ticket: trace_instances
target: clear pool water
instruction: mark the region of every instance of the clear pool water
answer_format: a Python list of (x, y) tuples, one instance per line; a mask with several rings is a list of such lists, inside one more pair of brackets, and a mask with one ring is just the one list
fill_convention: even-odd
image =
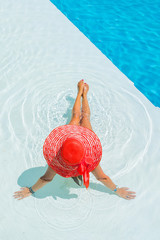
[(112, 62), (132, 81), (133, 81), (135, 85), (155, 106), (160, 106), (160, 16), (159, 12), (160, 6), (160, 1), (156, 0), (153, 2), (149, 0), (137, 0), (133, 1), (129, 0), (123, 0), (119, 1), (115, 0), (94, 0), (90, 1), (84, 0), (79, 1), (69, 0), (51, 0), (51, 2), (77, 26)]
[[(1, 1), (0, 27), (0, 73), (0, 101), (1, 105), (0, 120), (0, 151), (1, 155), (0, 170), (1, 193), (0, 198), (0, 240), (31, 240), (35, 239), (42, 240), (47, 239), (62, 240), (66, 239), (81, 240), (160, 240), (160, 234), (160, 193), (159, 189), (160, 175), (160, 163), (159, 159), (160, 153), (160, 127), (159, 123), (160, 115), (160, 108), (156, 108), (106, 57), (48, 0), (15, 0), (5, 0)], [(126, 187), (136, 192), (136, 197), (132, 202), (120, 198), (99, 182), (94, 176), (90, 173), (90, 186), (88, 190), (75, 184), (73, 180), (57, 175), (53, 181), (35, 193), (36, 195), (17, 202), (11, 195), (21, 187), (33, 185), (46, 170), (47, 164), (43, 156), (43, 144), (47, 136), (55, 127), (66, 124), (70, 121), (71, 112), (77, 93), (77, 83), (82, 77), (89, 85), (88, 99), (91, 111), (91, 123), (94, 130), (100, 139), (103, 147), (103, 154), (101, 165), (105, 173), (120, 187)]]

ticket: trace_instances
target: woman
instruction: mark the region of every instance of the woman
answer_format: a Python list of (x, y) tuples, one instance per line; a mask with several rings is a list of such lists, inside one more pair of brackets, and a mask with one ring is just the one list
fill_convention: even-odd
[[(48, 164), (48, 168), (45, 174), (41, 177), (38, 180), (32, 187), (22, 187), (21, 190), (14, 193), (14, 198), (20, 200), (24, 198), (29, 196), (44, 186), (49, 182), (53, 180), (54, 177), (57, 173), (65, 177), (72, 177), (75, 182), (79, 185), (79, 180), (82, 181), (82, 174), (83, 178), (84, 185), (88, 188), (89, 184), (89, 172), (92, 172), (96, 179), (101, 182), (107, 187), (116, 193), (118, 196), (128, 200), (134, 199), (136, 197), (135, 192), (129, 191), (127, 187), (118, 188), (109, 177), (103, 171), (99, 163), (102, 155), (101, 150), (101, 145), (99, 139), (93, 131), (90, 121), (90, 110), (87, 98), (87, 94), (89, 89), (89, 85), (82, 80), (78, 82), (78, 91), (77, 95), (72, 111), (72, 116), (71, 120), (69, 124), (57, 128), (50, 133), (46, 140), (44, 144), (43, 149), (44, 156)], [(70, 131), (67, 136), (65, 138), (66, 131)], [(81, 109), (81, 96), (82, 98), (82, 112)], [(87, 142), (88, 138), (91, 142)], [(86, 145), (83, 144), (86, 140)], [(92, 146), (92, 151), (89, 150)], [(54, 136), (57, 134), (58, 138)], [(75, 139), (77, 135), (79, 138)]]

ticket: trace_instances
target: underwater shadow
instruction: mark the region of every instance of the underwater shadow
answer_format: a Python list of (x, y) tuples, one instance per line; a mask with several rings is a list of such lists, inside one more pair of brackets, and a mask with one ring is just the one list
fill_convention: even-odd
[[(75, 194), (71, 194), (69, 190), (71, 188), (69, 187), (74, 187), (74, 183), (72, 179), (70, 179), (64, 178), (57, 174), (52, 181), (48, 183), (43, 187), (37, 191), (33, 194), (34, 197), (40, 199), (45, 198), (49, 196), (51, 196), (55, 199), (58, 197), (65, 199), (75, 198), (79, 197)], [(46, 171), (48, 167), (47, 165), (44, 167), (35, 167), (24, 171), (19, 177), (17, 182), (20, 187), (29, 187), (34, 185), (37, 181)], [(67, 180), (70, 180), (68, 183)]]
[(114, 193), (108, 188), (100, 183), (94, 183), (90, 182), (89, 187), (89, 188), (97, 191), (100, 192), (106, 193), (111, 195), (115, 195), (115, 193)]
[[(85, 188), (85, 186), (79, 186), (74, 182), (72, 178), (64, 178), (57, 174), (52, 181), (48, 183), (43, 187), (33, 194), (34, 197), (40, 199), (47, 198), (45, 197), (51, 196), (55, 199), (57, 199), (57, 197), (65, 199), (77, 198), (79, 196), (76, 194), (70, 193), (70, 188), (77, 188), (75, 189), (81, 188)], [(35, 167), (24, 171), (19, 177), (17, 182), (20, 187), (29, 187), (34, 185), (37, 181), (46, 171), (48, 167), (48, 165), (44, 166), (46, 167)], [(114, 194), (111, 190), (107, 189), (104, 185), (102, 185), (99, 183), (94, 183), (90, 182), (89, 188), (98, 191), (110, 194)]]

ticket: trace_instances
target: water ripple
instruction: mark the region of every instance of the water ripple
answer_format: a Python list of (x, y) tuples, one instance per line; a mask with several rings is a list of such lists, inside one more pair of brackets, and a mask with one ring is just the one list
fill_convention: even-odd
[[(53, 128), (66, 124), (70, 121), (71, 113), (77, 91), (77, 80), (80, 72), (65, 72), (59, 72), (46, 76), (46, 80), (40, 81), (42, 76), (37, 77), (33, 85), (31, 81), (26, 82), (25, 86), (22, 86), (20, 81), (18, 81), (10, 87), (6, 86), (8, 97), (3, 99), (4, 103), (2, 110), (1, 118), (5, 121), (5, 130), (3, 134), (9, 137), (12, 143), (19, 151), (23, 148), (24, 155), (23, 156), (24, 165), (29, 168), (39, 165), (47, 164), (43, 158), (42, 147), (45, 139)], [(103, 155), (101, 164), (105, 172), (113, 179), (117, 179), (131, 171), (137, 164), (140, 164), (148, 150), (151, 141), (152, 131), (152, 122), (147, 109), (140, 99), (128, 90), (117, 85), (113, 86), (107, 77), (101, 75), (97, 83), (97, 74), (89, 71), (85, 75), (90, 87), (88, 98), (91, 111), (91, 122), (93, 129), (99, 137), (101, 141), (103, 149)], [(50, 196), (44, 199), (35, 199), (35, 207), (40, 219), (53, 228), (62, 231), (77, 229), (87, 221), (92, 215), (94, 210), (108, 210), (117, 207), (117, 197), (115, 197), (104, 189), (90, 173), (91, 177), (90, 188), (88, 192), (83, 188), (72, 188), (68, 179), (64, 180), (60, 188), (62, 190), (67, 187), (72, 195), (76, 194), (77, 198), (64, 199), (60, 198), (55, 199)], [(105, 84), (101, 81), (102, 77), (106, 79)], [(62, 79), (66, 79), (65, 85)], [(54, 212), (53, 216), (50, 212)], [(61, 218), (62, 214), (64, 218)]]

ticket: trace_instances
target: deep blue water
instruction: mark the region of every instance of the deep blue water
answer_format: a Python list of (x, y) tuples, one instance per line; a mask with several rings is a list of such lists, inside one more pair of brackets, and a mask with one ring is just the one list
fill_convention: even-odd
[(72, 0), (51, 0), (52, 3), (82, 32), (99, 48), (101, 52), (107, 56), (129, 79), (134, 82), (134, 85), (156, 106), (160, 106), (160, 0), (154, 0), (153, 2), (149, 0), (133, 0), (135, 1), (127, 0), (78, 0), (80, 1)]

